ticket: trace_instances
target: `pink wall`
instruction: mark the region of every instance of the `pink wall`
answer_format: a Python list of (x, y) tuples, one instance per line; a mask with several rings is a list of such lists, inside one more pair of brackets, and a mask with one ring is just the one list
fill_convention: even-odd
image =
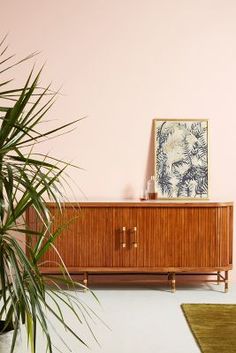
[[(0, 19), (2, 33), (10, 32), (9, 41), (12, 51), (21, 54), (25, 54), (35, 50), (42, 50), (39, 61), (47, 60), (44, 76), (46, 82), (54, 81), (54, 87), (58, 87), (62, 84), (65, 95), (60, 98), (49, 116), (63, 122), (82, 116), (88, 116), (74, 133), (41, 147), (61, 157), (78, 162), (86, 171), (71, 171), (71, 175), (89, 199), (114, 199), (128, 197), (139, 197), (146, 177), (150, 172), (150, 155), (152, 119), (156, 117), (169, 118), (208, 118), (210, 122), (210, 163), (211, 196), (215, 199), (232, 201), (236, 199), (235, 177), (236, 169), (236, 158), (233, 146), (235, 139), (236, 117), (236, 1), (232, 0), (90, 0), (27, 0), (17, 1), (9, 0), (1, 6)], [(71, 199), (79, 199), (83, 197), (77, 188)]]

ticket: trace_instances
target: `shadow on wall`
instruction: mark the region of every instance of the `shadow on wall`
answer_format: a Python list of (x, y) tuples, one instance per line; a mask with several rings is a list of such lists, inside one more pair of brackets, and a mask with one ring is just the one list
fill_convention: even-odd
[(147, 157), (146, 170), (143, 183), (143, 190), (145, 191), (147, 183), (151, 176), (155, 174), (154, 162), (155, 160), (154, 142), (155, 126), (155, 119), (153, 119), (152, 122), (151, 132), (149, 142), (149, 146), (148, 153)]
[[(144, 178), (142, 188), (142, 190), (140, 190), (140, 195), (138, 195), (140, 197), (144, 197), (147, 183), (151, 176), (155, 174), (154, 162), (155, 158), (154, 153), (155, 153), (154, 148), (155, 120), (153, 118), (152, 122), (150, 135), (149, 140), (149, 145), (146, 165)], [(137, 195), (134, 188), (132, 184), (128, 184), (124, 187), (123, 194), (123, 198), (127, 200), (137, 199), (137, 196)]]

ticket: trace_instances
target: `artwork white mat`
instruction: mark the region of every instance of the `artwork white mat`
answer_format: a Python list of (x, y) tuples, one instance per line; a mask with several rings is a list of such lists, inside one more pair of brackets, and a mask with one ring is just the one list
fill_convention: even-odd
[(155, 119), (155, 171), (158, 193), (158, 198), (177, 199), (208, 199), (208, 120), (204, 119), (191, 119), (187, 120), (175, 119)]

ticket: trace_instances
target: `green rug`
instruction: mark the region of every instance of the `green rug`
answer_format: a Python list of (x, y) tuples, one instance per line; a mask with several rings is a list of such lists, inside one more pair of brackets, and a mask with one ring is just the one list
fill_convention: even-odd
[(181, 306), (189, 326), (200, 348), (201, 352), (206, 353), (236, 353), (236, 305), (232, 304), (182, 304)]

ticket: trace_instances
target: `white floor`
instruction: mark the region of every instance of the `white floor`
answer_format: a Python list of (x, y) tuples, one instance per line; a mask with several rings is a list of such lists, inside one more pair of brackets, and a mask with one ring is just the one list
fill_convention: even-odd
[[(68, 310), (64, 310), (72, 326), (86, 341), (90, 348), (88, 349), (82, 345), (77, 343), (69, 333), (65, 333), (62, 329), (54, 325), (53, 330), (57, 331), (59, 335), (71, 348), (73, 353), (85, 352), (100, 353), (196, 353), (200, 352), (187, 325), (180, 306), (183, 303), (236, 303), (236, 285), (232, 285), (228, 293), (223, 293), (223, 285), (202, 285), (195, 286), (183, 285), (178, 287), (176, 293), (172, 294), (167, 287), (154, 286), (146, 287), (114, 287), (95, 288), (94, 291), (99, 300), (101, 305), (96, 304), (89, 293), (79, 293), (80, 298), (90, 305), (100, 317), (111, 328), (109, 329), (96, 319), (96, 324), (91, 324), (94, 332), (100, 344), (100, 347), (92, 337), (88, 330), (84, 326), (80, 327), (67, 311)], [(68, 351), (55, 332), (54, 337), (56, 346), (60, 352), (64, 353)], [(46, 353), (41, 340), (40, 345), (39, 353)]]
[[(90, 347), (89, 350), (82, 346), (76, 344), (71, 338), (70, 343), (73, 348), (73, 353), (81, 352), (118, 353), (199, 353), (199, 350), (187, 325), (180, 306), (183, 303), (236, 303), (236, 285), (232, 286), (227, 294), (223, 292), (223, 285), (187, 286), (187, 285), (178, 288), (175, 294), (170, 293), (167, 287), (140, 287), (136, 288), (118, 287), (95, 288), (94, 292), (100, 300), (101, 308), (95, 304), (88, 293), (81, 293), (81, 298), (89, 303), (99, 315), (109, 326), (110, 330), (97, 321), (97, 325), (93, 325), (93, 329), (100, 343), (101, 347), (97, 345), (90, 335), (87, 336), (87, 341)], [(60, 344), (60, 348), (64, 352), (66, 351)], [(65, 334), (63, 336), (66, 341)]]

